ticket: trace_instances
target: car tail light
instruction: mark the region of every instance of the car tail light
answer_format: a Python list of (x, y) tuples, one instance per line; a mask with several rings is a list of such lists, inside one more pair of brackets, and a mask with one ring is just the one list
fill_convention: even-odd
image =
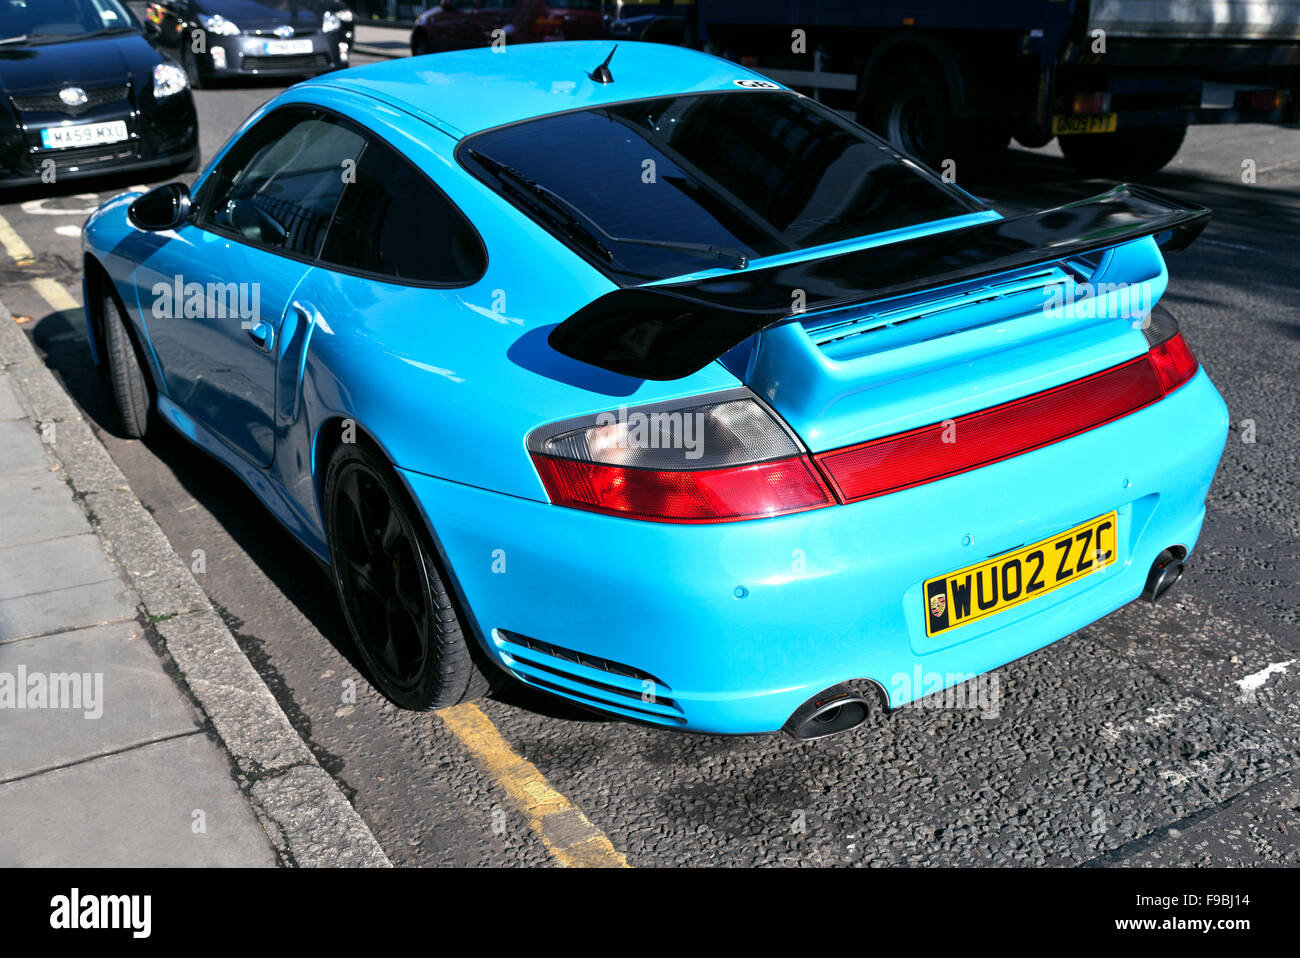
[(646, 520), (682, 523), (712, 523), (782, 515), (835, 504), (820, 474), (793, 435), (747, 391), (739, 390), (718, 399), (639, 407), (553, 424), (534, 432), (527, 443), (551, 502), (569, 507)]
[(1079, 93), (1074, 95), (1072, 102), (1072, 113), (1077, 114), (1091, 115), (1104, 113), (1109, 110), (1110, 98), (1109, 93), (1096, 92), (1094, 93)]
[(1157, 306), (1152, 312), (1143, 327), (1149, 346), (1148, 358), (1159, 377), (1164, 393), (1169, 394), (1191, 379), (1200, 367), (1179, 329), (1178, 323), (1170, 313), (1162, 307)]
[(628, 409), (551, 424), (529, 435), (528, 446), (551, 502), (570, 507), (638, 519), (682, 523), (713, 523), (781, 515), (876, 497), (949, 477), (1038, 449), (1112, 422), (1160, 400), (1188, 382), (1200, 367), (1169, 312), (1158, 306), (1142, 327), (1150, 349), (1139, 357), (1060, 386), (909, 431), (809, 456), (786, 426), (743, 388), (717, 398)]
[(1150, 348), (1143, 356), (1054, 388), (931, 425), (817, 455), (815, 459), (830, 480), (839, 501), (859, 501), (935, 481), (992, 464), (1080, 434), (1130, 414), (1165, 397), (1191, 379), (1199, 367), (1171, 315), (1158, 307), (1143, 328)]
[(1250, 112), (1265, 113), (1285, 109), (1290, 101), (1290, 91), (1282, 89), (1264, 90), (1240, 91), (1237, 95), (1237, 106)]

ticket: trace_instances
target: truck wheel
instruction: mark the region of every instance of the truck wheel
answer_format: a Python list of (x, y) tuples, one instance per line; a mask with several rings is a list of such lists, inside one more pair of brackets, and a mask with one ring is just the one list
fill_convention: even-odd
[(958, 162), (958, 176), (972, 165), (981, 167), (1007, 147), (1010, 136), (1010, 126), (1000, 119), (955, 118), (952, 114), (946, 83), (935, 68), (920, 61), (900, 61), (867, 87), (859, 103), (858, 120), (889, 141), (893, 147), (918, 159), (940, 172), (945, 159)]
[(1186, 126), (1163, 126), (1128, 129), (1105, 134), (1081, 134), (1058, 136), (1059, 144), (1068, 163), (1082, 174), (1111, 178), (1122, 178), (1154, 174), (1173, 159), (1185, 138)]
[(941, 78), (931, 69), (916, 61), (906, 61), (898, 64), (869, 86), (858, 110), (859, 120), (890, 142), (895, 149), (908, 154), (938, 170), (944, 159), (955, 158), (957, 150), (955, 123), (950, 114), (947, 90)]

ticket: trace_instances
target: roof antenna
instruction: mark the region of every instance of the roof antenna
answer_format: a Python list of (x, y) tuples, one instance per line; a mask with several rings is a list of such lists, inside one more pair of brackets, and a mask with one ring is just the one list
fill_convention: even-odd
[(617, 43), (606, 58), (595, 70), (588, 74), (589, 78), (594, 81), (601, 84), (606, 84), (614, 82), (614, 79), (608, 65), (617, 49)]

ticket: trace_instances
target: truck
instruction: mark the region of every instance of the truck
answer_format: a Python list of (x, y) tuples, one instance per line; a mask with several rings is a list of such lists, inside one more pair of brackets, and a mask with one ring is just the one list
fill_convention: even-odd
[(1046, 0), (866, 2), (862, 0), (696, 0), (685, 32), (689, 43), (752, 67), (772, 79), (856, 114), (858, 121), (888, 139), (893, 146), (939, 170), (946, 161), (988, 164), (1014, 139), (1027, 148), (1043, 147), (1055, 136), (1067, 161), (1085, 175), (1131, 179), (1153, 174), (1174, 158), (1191, 123), (1296, 123), (1300, 91), (1300, 0)]

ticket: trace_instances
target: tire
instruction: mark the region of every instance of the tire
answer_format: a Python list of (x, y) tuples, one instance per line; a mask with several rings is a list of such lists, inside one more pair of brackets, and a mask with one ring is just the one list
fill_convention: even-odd
[(325, 479), (326, 533), (334, 582), (353, 640), (377, 688), (394, 703), (406, 709), (423, 710), (445, 707), (485, 695), (488, 681), (478, 667), (440, 567), (429, 532), (387, 461), (367, 447), (357, 444), (341, 444), (331, 456)]
[(1066, 161), (1077, 170), (1085, 175), (1119, 179), (1152, 175), (1169, 163), (1177, 153), (1186, 135), (1186, 126), (1136, 128), (1104, 134), (1059, 135), (1058, 140)]
[(129, 438), (143, 438), (147, 431), (151, 400), (148, 381), (137, 351), (113, 296), (109, 294), (104, 297), (102, 305), (104, 351), (106, 355), (108, 377), (119, 415), (123, 434)]
[(418, 32), (412, 37), (411, 44), (411, 56), (417, 56), (428, 54), (430, 50), (428, 39), (423, 32)]
[(875, 131), (899, 151), (911, 155), (940, 173), (945, 160), (957, 162), (959, 177), (964, 167), (984, 168), (1009, 144), (1010, 124), (998, 119), (957, 118), (953, 116), (946, 81), (934, 65), (915, 60), (896, 61), (879, 80), (865, 85), (858, 109), (858, 121)]

